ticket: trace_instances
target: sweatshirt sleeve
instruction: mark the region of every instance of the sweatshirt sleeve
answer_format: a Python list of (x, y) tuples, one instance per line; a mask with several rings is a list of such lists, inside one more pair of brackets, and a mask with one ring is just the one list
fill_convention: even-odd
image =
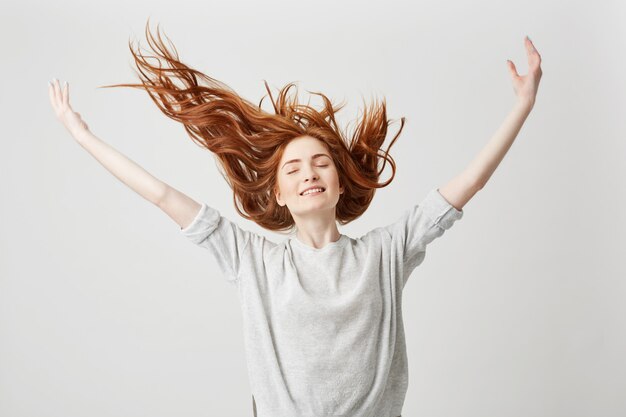
[(208, 250), (213, 258), (216, 262), (224, 275), (227, 281), (233, 284), (237, 284), (239, 272), (242, 256), (250, 238), (251, 232), (241, 229), (238, 225), (224, 217), (215, 209), (203, 202), (199, 211), (191, 223), (186, 227), (181, 229), (180, 233), (195, 244)]
[(387, 227), (392, 237), (392, 244), (401, 260), (404, 266), (404, 285), (413, 270), (424, 261), (427, 245), (437, 238), (443, 235), (446, 230), (452, 227), (453, 223), (462, 218), (464, 212), (458, 210), (453, 206), (440, 194), (438, 189), (431, 189), (421, 202), (410, 209), (398, 220)]

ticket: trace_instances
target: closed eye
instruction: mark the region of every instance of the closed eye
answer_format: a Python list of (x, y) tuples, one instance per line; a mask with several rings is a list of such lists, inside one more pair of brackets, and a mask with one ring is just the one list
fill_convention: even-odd
[[(286, 174), (288, 175), (299, 170), (296, 170), (298, 169), (291, 171)], [(328, 165), (319, 165), (321, 166), (317, 166), (320, 167), (328, 167)]]

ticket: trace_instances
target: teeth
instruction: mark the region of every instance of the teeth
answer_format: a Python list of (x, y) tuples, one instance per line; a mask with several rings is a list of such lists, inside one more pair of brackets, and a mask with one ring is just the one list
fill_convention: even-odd
[(312, 189), (307, 191), (302, 194), (305, 195), (306, 195), (310, 194), (314, 192), (320, 192), (324, 191), (320, 188), (316, 188), (318, 189)]

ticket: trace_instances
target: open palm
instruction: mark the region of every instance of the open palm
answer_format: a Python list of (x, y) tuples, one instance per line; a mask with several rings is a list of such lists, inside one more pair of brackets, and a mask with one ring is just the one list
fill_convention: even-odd
[(49, 95), (52, 106), (56, 116), (63, 124), (67, 129), (75, 138), (78, 133), (83, 130), (88, 130), (88, 126), (82, 119), (79, 113), (75, 112), (72, 108), (69, 102), (69, 84), (66, 82), (63, 89), (60, 88), (58, 79), (54, 79), (49, 86)]
[(529, 71), (527, 75), (521, 76), (517, 73), (515, 65), (512, 61), (507, 60), (507, 64), (511, 75), (514, 90), (519, 100), (534, 104), (540, 80), (542, 75), (541, 64), (541, 56), (530, 39), (526, 36), (524, 41), (527, 54)]

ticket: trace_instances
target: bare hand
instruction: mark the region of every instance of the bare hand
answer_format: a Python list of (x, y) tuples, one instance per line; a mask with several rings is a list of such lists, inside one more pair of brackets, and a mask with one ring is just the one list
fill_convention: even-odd
[(521, 76), (517, 73), (515, 65), (512, 61), (507, 60), (507, 65), (511, 73), (514, 90), (519, 100), (534, 105), (539, 83), (542, 75), (541, 64), (541, 57), (530, 39), (526, 36), (524, 41), (527, 53), (529, 71), (527, 75)]
[(66, 82), (62, 91), (57, 80), (55, 78), (49, 86), (49, 95), (52, 106), (56, 116), (63, 124), (75, 139), (80, 131), (88, 130), (88, 126), (81, 118), (80, 113), (74, 112), (69, 102), (69, 84)]

